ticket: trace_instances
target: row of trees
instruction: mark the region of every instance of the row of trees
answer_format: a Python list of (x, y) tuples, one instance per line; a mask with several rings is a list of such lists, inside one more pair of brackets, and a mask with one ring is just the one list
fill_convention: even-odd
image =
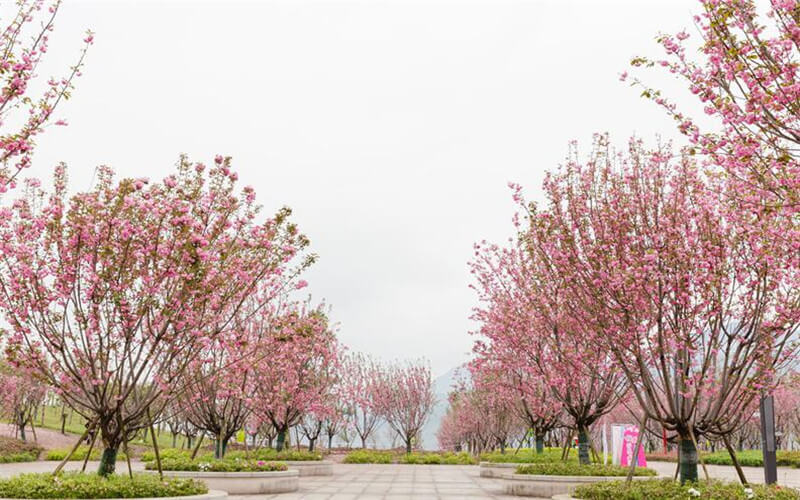
[[(346, 420), (359, 428), (364, 443), (379, 417), (400, 435), (409, 451), (433, 405), (430, 371), (422, 362), (380, 366), (360, 356), (344, 356), (324, 306), (294, 298), (307, 283), (299, 277), (317, 258), (307, 251), (309, 241), (291, 220), (291, 209), (284, 208), (264, 218), (252, 187), (240, 187), (230, 158), (218, 156), (208, 165), (181, 157), (173, 172), (157, 182), (146, 179), (117, 179), (110, 168), (100, 167), (91, 190), (68, 196), (67, 167), (56, 167), (52, 190), (45, 190), (37, 179), (27, 180), (18, 199), (0, 209), (0, 309), (8, 326), (1, 339), (5, 354), (0, 395), (21, 433), (48, 391), (88, 421), (84, 438), (103, 448), (99, 474), (114, 473), (117, 454), (135, 437), (163, 424), (198, 438), (213, 437), (217, 456), (223, 456), (231, 438), (243, 428), (251, 435), (273, 436), (280, 451), (291, 427), (301, 428), (312, 448), (324, 426), (330, 437)], [(20, 172), (31, 163), (36, 137), (49, 124), (66, 125), (66, 121), (52, 119), (56, 106), (70, 95), (94, 35), (88, 32), (76, 63), (64, 77), (50, 79), (40, 97), (29, 94), (61, 2), (22, 1), (9, 25), (0, 34), (3, 58), (0, 67), (0, 194), (16, 187)]]
[[(473, 391), (455, 396), (454, 415), (459, 413), (460, 399), (477, 398), (484, 405), (510, 409), (540, 436), (555, 419), (577, 431), (581, 463), (589, 463), (589, 428), (623, 401), (631, 397), (642, 429), (654, 422), (678, 442), (681, 481), (697, 479), (697, 443), (702, 439), (722, 442), (732, 451), (731, 438), (748, 425), (762, 395), (773, 393), (790, 374), (798, 359), (800, 309), (798, 252), (800, 235), (797, 225), (800, 164), (800, 87), (798, 58), (800, 9), (796, 2), (773, 1), (768, 17), (760, 17), (753, 2), (745, 0), (701, 1), (704, 13), (694, 18), (702, 37), (698, 60), (691, 60), (686, 49), (687, 32), (658, 37), (667, 55), (662, 61), (634, 57), (633, 66), (663, 68), (684, 79), (716, 125), (705, 128), (660, 92), (635, 79), (643, 94), (673, 116), (689, 144), (677, 150), (666, 143), (650, 147), (634, 137), (619, 151), (606, 135), (596, 135), (588, 154), (580, 154), (574, 142), (564, 164), (544, 178), (544, 203), (526, 203), (519, 186), (511, 185), (521, 212), (514, 217), (516, 237), (505, 247), (484, 242), (476, 246), (472, 269), (481, 305), (473, 317), (479, 324), (472, 372), (477, 378)], [(458, 427), (456, 415), (448, 425)]]

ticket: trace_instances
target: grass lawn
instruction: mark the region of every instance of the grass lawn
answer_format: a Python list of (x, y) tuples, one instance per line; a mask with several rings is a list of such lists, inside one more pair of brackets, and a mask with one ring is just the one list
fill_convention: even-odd
[[(60, 432), (62, 423), (61, 418), (61, 406), (46, 406), (43, 421), (41, 408), (38, 412), (34, 422), (37, 428), (44, 428), (54, 430)], [(85, 419), (78, 414), (67, 409), (67, 417), (65, 425), (65, 433), (75, 435), (75, 441), (85, 432)], [(173, 444), (171, 433), (167, 429), (163, 429), (160, 433), (156, 429), (157, 440), (160, 448), (172, 448)], [(149, 435), (145, 443), (140, 439), (136, 439), (129, 444), (139, 446), (152, 448), (152, 441)], [(185, 446), (185, 437), (178, 435), (176, 443), (177, 447)]]

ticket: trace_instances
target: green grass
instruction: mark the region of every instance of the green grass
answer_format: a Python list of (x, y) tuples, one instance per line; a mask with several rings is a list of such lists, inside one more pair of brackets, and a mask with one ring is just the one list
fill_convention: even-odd
[[(735, 452), (740, 466), (763, 467), (763, 456), (761, 450), (744, 450)], [(776, 454), (777, 461), (777, 465), (780, 466), (800, 468), (800, 451), (778, 450)], [(727, 450), (712, 452), (702, 452), (701, 455), (706, 464), (719, 465), (727, 465), (732, 466), (733, 462)], [(647, 454), (648, 461), (664, 461), (677, 462), (677, 455), (673, 453), (668, 455), (660, 454)]]
[(0, 480), (0, 498), (53, 499), (83, 499), (130, 498), (185, 496), (206, 493), (208, 490), (204, 483), (190, 479), (176, 478), (166, 478), (162, 480), (155, 474), (134, 474), (132, 481), (127, 475), (112, 475), (107, 478), (98, 475), (70, 472), (54, 476), (50, 473), (26, 474), (7, 479)]
[[(44, 422), (42, 422), (41, 415), (41, 409), (38, 411), (34, 421), (36, 428), (44, 428), (61, 432), (61, 406), (46, 406)], [(86, 419), (73, 411), (71, 422), (69, 416), (69, 409), (67, 409), (68, 416), (65, 427), (65, 433), (75, 435), (75, 442), (85, 431)], [(160, 432), (156, 431), (157, 441), (160, 448), (172, 448), (172, 435), (166, 428)], [(152, 448), (152, 440), (148, 433), (146, 441), (138, 438), (130, 442), (130, 445), (142, 446)], [(178, 435), (176, 444), (179, 446), (185, 446), (186, 437)]]
[(351, 464), (390, 464), (394, 462), (394, 453), (389, 451), (367, 450), (355, 450), (350, 452), (344, 457), (343, 462)]
[[(548, 463), (539, 463), (523, 464), (517, 467), (516, 474), (544, 475), (565, 476), (627, 476), (630, 468), (616, 465), (607, 465), (599, 464), (581, 465), (577, 463), (563, 462), (552, 462)], [(658, 473), (651, 469), (638, 467), (634, 471), (634, 476), (654, 476)]]
[[(800, 492), (791, 488), (775, 486), (767, 487), (760, 485), (749, 485), (753, 495), (749, 497), (743, 486), (738, 483), (714, 481), (682, 485), (671, 479), (651, 479), (653, 480), (634, 481), (630, 484), (620, 481), (600, 482), (578, 487), (572, 495), (576, 498), (586, 500), (683, 500), (687, 499), (700, 500), (745, 500), (749, 498), (756, 500), (800, 500)], [(699, 492), (699, 496), (695, 496), (689, 492), (692, 488)]]

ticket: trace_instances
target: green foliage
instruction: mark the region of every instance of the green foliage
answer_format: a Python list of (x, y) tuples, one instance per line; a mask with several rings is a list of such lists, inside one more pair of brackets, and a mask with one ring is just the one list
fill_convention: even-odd
[[(683, 485), (671, 479), (652, 479), (654, 480), (634, 481), (627, 486), (624, 481), (616, 481), (600, 482), (578, 487), (572, 495), (576, 498), (587, 500), (684, 500), (688, 499), (707, 500), (744, 500), (748, 498), (745, 487), (736, 483), (714, 481)], [(800, 492), (791, 488), (774, 486), (768, 487), (761, 485), (750, 485), (753, 494), (752, 499), (757, 500), (800, 500)], [(693, 496), (688, 492), (692, 488), (700, 492), (700, 496)]]
[[(516, 474), (546, 475), (567, 476), (625, 476), (628, 474), (629, 468), (616, 465), (607, 465), (599, 464), (581, 465), (577, 463), (563, 462), (550, 462), (548, 463), (538, 463), (526, 464), (518, 466), (516, 470)], [(653, 476), (657, 475), (656, 471), (646, 468), (637, 467), (634, 471), (634, 476)]]
[(392, 463), (407, 464), (418, 464), (429, 465), (433, 464), (450, 465), (473, 465), (478, 463), (470, 454), (464, 452), (459, 453), (447, 452), (414, 452), (410, 454), (400, 453), (392, 451), (370, 450), (355, 450), (348, 453), (344, 459), (344, 463), (369, 463), (388, 464)]
[(407, 464), (431, 464), (454, 465), (474, 465), (478, 463), (471, 455), (465, 452), (455, 453), (451, 452), (429, 453), (420, 453), (416, 452), (409, 454), (401, 454), (398, 458), (398, 463)]
[[(45, 455), (45, 460), (50, 461), (62, 461), (68, 454), (71, 448), (60, 448), (56, 449), (48, 450)], [(82, 444), (71, 456), (70, 461), (81, 461), (85, 459), (90, 447)], [(102, 448), (95, 446), (92, 450), (90, 460), (99, 460), (102, 454)], [(117, 460), (126, 460), (125, 454), (120, 450), (117, 455)]]
[(103, 477), (96, 474), (89, 474), (70, 472), (54, 476), (49, 473), (25, 474), (8, 479), (0, 479), (0, 498), (52, 499), (76, 499), (129, 498), (183, 496), (202, 494), (208, 491), (207, 487), (201, 482), (190, 479), (176, 478), (166, 478), (162, 481), (154, 474), (135, 474), (132, 481), (127, 475), (114, 475)]
[[(231, 458), (227, 458), (220, 460), (191, 460), (187, 457), (174, 457), (172, 458), (162, 458), (161, 464), (162, 470), (169, 471), (192, 471), (215, 472), (259, 472), (282, 471), (288, 470), (287, 464), (281, 462), (267, 461), (255, 459)], [(156, 462), (148, 462), (144, 465), (146, 470), (156, 470), (157, 466)]]
[(394, 453), (387, 451), (366, 450), (362, 449), (363, 450), (355, 450), (348, 453), (344, 459), (344, 463), (355, 464), (365, 464), (369, 463), (380, 464), (390, 464), (394, 462)]
[(43, 449), (36, 444), (8, 437), (0, 436), (0, 463), (37, 461)]
[[(249, 456), (258, 460), (289, 461), (318, 461), (324, 459), (321, 453), (305, 451), (306, 450), (284, 450), (280, 452), (270, 448), (261, 448), (259, 449), (248, 451)], [(226, 458), (245, 458), (246, 454), (244, 451), (233, 451), (226, 454)]]
[[(497, 463), (534, 463), (561, 462), (561, 456), (562, 452), (561, 448), (545, 448), (541, 454), (538, 454), (535, 449), (525, 448), (518, 450), (508, 450), (504, 454), (497, 451), (480, 454), (481, 461)], [(577, 451), (571, 449), (567, 462), (571, 462), (578, 463)]]
[[(175, 459), (184, 458), (188, 459), (191, 455), (191, 452), (190, 452), (176, 448), (169, 448), (165, 449), (159, 449), (160, 458), (163, 460), (170, 459)], [(144, 462), (149, 462), (155, 460), (155, 452), (152, 450), (148, 450), (141, 454), (140, 460)]]
[[(761, 450), (746, 450), (736, 452), (737, 459), (742, 466), (750, 466), (759, 467), (763, 466), (763, 455)], [(778, 450), (776, 454), (777, 460), (777, 465), (784, 466), (800, 467), (800, 452), (796, 451)], [(718, 452), (703, 455), (703, 458), (707, 464), (722, 465), (733, 465), (732, 459), (726, 449)]]

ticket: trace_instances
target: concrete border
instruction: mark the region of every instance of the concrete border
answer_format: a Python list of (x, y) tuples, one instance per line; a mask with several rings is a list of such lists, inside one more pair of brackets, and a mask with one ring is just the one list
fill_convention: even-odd
[(480, 477), (491, 478), (500, 478), (504, 474), (510, 473), (521, 465), (527, 465), (524, 463), (494, 462), (481, 461), (479, 464)]
[(280, 461), (286, 464), (290, 470), (298, 470), (300, 476), (329, 476), (333, 475), (333, 461), (321, 460), (319, 461)]
[[(571, 494), (579, 486), (599, 482), (625, 480), (625, 476), (570, 476), (548, 475), (516, 474), (502, 474), (503, 484), (503, 491), (507, 494), (517, 496), (548, 498), (558, 495)], [(644, 480), (653, 479), (658, 476), (634, 476), (632, 480)]]
[[(224, 491), (214, 490), (209, 490), (206, 494), (172, 497), (157, 497), (151, 498), (145, 497), (133, 499), (136, 500), (224, 500), (228, 498), (228, 493)], [(0, 498), (0, 500), (33, 500), (31, 499), (14, 499)], [(120, 500), (118, 499), (96, 499), (99, 500)]]
[(190, 471), (162, 471), (165, 477), (191, 478), (202, 481), (212, 490), (222, 490), (232, 495), (271, 494), (293, 492), (298, 490), (300, 473), (294, 469), (285, 471), (230, 472)]

